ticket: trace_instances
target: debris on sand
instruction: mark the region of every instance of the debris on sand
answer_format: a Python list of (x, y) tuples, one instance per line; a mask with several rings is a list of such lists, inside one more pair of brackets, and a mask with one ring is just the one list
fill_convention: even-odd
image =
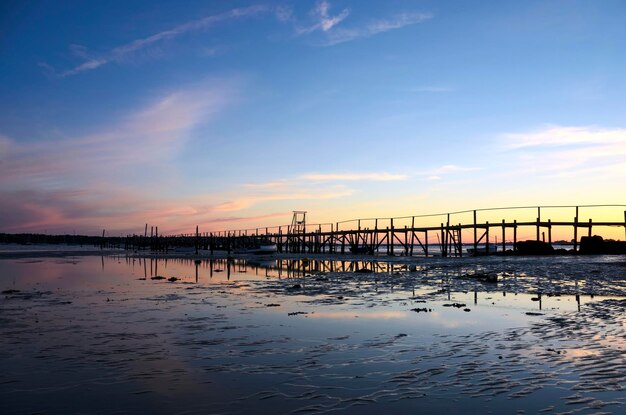
[(489, 283), (497, 283), (498, 281), (498, 275), (495, 273), (480, 273), (476, 272), (478, 273), (468, 274), (462, 275), (461, 278), (466, 278), (478, 280), (482, 282)]
[(460, 303), (450, 303), (446, 304), (443, 304), (443, 307), (449, 307), (462, 308), (466, 307), (466, 304)]

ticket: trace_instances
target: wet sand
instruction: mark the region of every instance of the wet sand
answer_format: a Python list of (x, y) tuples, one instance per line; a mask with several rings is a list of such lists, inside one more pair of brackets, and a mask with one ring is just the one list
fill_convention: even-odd
[(0, 260), (0, 400), (0, 413), (252, 413), (397, 413), (415, 411), (422, 413), (623, 413), (626, 409), (626, 264), (624, 257), (503, 258), (425, 259), (376, 263), (360, 257), (358, 262), (283, 260), (279, 261), (164, 259), (70, 255)]

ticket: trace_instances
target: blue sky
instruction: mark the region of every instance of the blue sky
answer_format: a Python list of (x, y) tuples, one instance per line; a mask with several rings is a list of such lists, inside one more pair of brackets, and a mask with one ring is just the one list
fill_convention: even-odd
[(205, 231), (289, 223), (291, 209), (308, 209), (312, 221), (327, 222), (357, 217), (405, 215), (506, 205), (624, 203), (622, 188), (626, 177), (626, 3), (619, 1), (328, 1), (307, 1), (87, 2), (4, 2), (0, 12), (0, 231), (67, 232), (97, 233), (102, 227), (117, 232), (141, 232), (146, 221), (170, 232), (190, 232), (198, 223)]

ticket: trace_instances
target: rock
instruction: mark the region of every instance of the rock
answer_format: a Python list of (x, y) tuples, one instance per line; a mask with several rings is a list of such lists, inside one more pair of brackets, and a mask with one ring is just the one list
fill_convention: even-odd
[(580, 243), (580, 254), (626, 254), (626, 242), (622, 241), (604, 240), (601, 236), (595, 235), (591, 237), (582, 237)]
[(19, 291), (21, 290), (11, 289), (7, 289), (9, 290), (5, 290), (0, 293), (3, 294), (13, 294), (21, 292)]
[(443, 304), (443, 307), (450, 307), (461, 308), (466, 307), (466, 304), (458, 303), (451, 303), (447, 304)]
[(468, 308), (464, 308), (464, 310), (462, 311), (469, 312), (472, 310)]
[(280, 304), (270, 303), (265, 305), (267, 307), (276, 307), (280, 306)]
[(522, 255), (550, 255), (554, 254), (554, 249), (551, 244), (541, 241), (532, 240), (523, 241), (517, 242), (516, 246), (517, 250), (517, 254)]
[(410, 310), (417, 313), (424, 312), (429, 312), (432, 310), (425, 308), (414, 308)]
[(302, 289), (302, 288), (301, 284), (295, 284), (292, 286), (288, 288), (291, 290), (297, 290)]
[(165, 277), (161, 276), (154, 276), (156, 277), (151, 277), (151, 280), (162, 280), (166, 279)]
[(177, 281), (180, 279), (176, 277), (170, 277), (169, 279), (168, 277), (168, 281), (173, 282)]

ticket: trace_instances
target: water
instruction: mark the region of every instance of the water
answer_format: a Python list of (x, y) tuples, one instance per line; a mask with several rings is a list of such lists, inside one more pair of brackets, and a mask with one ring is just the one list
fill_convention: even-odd
[[(399, 413), (408, 411), (466, 413), (624, 413), (626, 380), (626, 260), (622, 257), (503, 258), (421, 259), (411, 262), (285, 260), (204, 260), (197, 264), (191, 260), (82, 256), (70, 258), (0, 259), (0, 367), (0, 413), (257, 413)], [(491, 274), (498, 275), (496, 284), (480, 278)]]

